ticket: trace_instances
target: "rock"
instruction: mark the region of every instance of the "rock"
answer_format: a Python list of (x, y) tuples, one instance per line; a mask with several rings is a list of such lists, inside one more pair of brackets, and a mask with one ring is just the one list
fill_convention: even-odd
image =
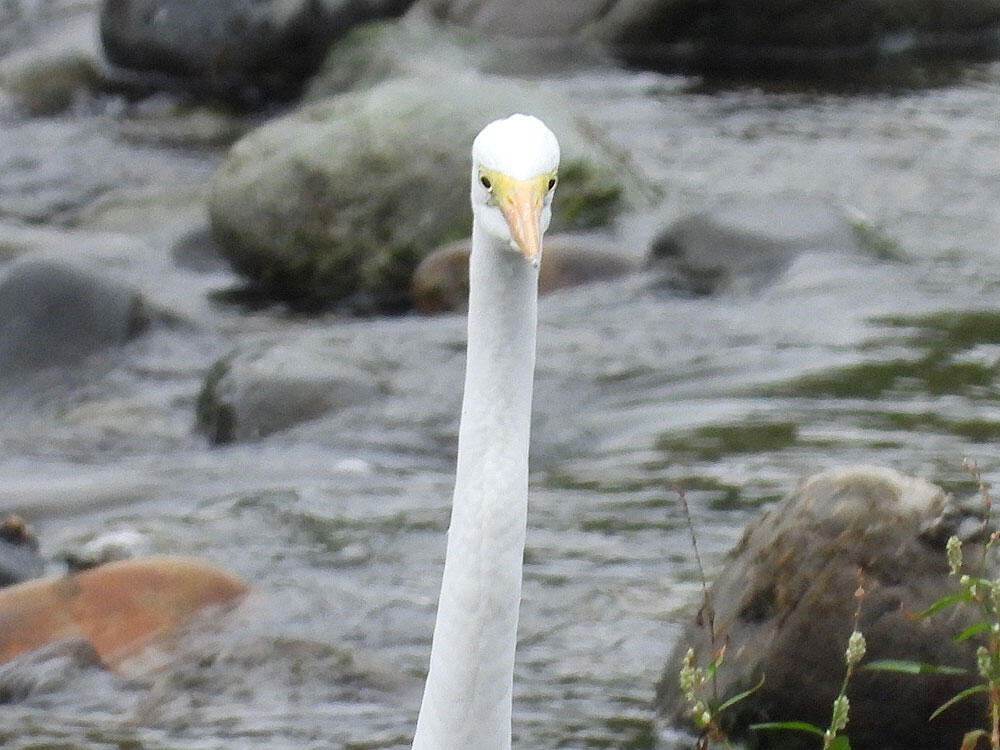
[(341, 0), (266, 2), (255, 0), (218, 0), (206, 3), (187, 0), (103, 0), (100, 16), (100, 35), (109, 60), (122, 68), (153, 72), (181, 78), (185, 88), (250, 104), (269, 98), (288, 99), (296, 95), (304, 80), (316, 70), (331, 42), (355, 24), (381, 16), (400, 14), (412, 0)]
[[(539, 272), (539, 293), (543, 294), (559, 289), (593, 282), (611, 280), (636, 270), (637, 266), (622, 256), (607, 242), (583, 236), (557, 234), (545, 237), (543, 254)], [(412, 294), (416, 309), (425, 313), (466, 310), (468, 294), (468, 260), (471, 249), (470, 240), (459, 240), (435, 251), (423, 259), (414, 273)]]
[(484, 3), (467, 0), (418, 0), (412, 12), (478, 31), (540, 41), (547, 45), (562, 44), (567, 40), (597, 40), (630, 63), (668, 69), (684, 68), (701, 73), (726, 73), (741, 76), (763, 73), (785, 77), (824, 74), (846, 81), (858, 73), (844, 63), (856, 63), (859, 68), (869, 68), (887, 59), (916, 54), (960, 56), (975, 52), (995, 55), (1000, 47), (996, 31), (1000, 22), (1000, 1), (975, 0), (957, 8), (943, 0), (909, 0), (893, 3), (863, 0), (847, 4), (823, 2), (789, 4), (776, 0), (754, 3), (708, 3), (697, 0), (582, 0), (569, 4), (555, 0), (493, 0)]
[(232, 605), (248, 591), (245, 583), (214, 567), (197, 561), (170, 557), (153, 557), (116, 562), (63, 578), (49, 578), (23, 583), (0, 590), (0, 664), (43, 646), (70, 638), (87, 638), (105, 665), (113, 666), (154, 643), (161, 643), (179, 632), (194, 614), (210, 606)]
[(67, 109), (77, 101), (93, 93), (101, 85), (100, 54), (93, 32), (93, 18), (88, 14), (73, 13), (70, 9), (63, 9), (69, 12), (69, 17), (45, 26), (44, 36), (27, 45), (24, 39), (32, 39), (33, 33), (26, 28), (18, 41), (24, 46), (0, 58), (0, 88), (8, 93), (17, 107), (31, 116), (45, 116), (57, 114)]
[[(579, 37), (593, 27), (610, 8), (620, 3), (603, 0), (577, 0), (568, 4), (559, 0), (491, 0), (487, 2), (478, 2), (467, 0), (418, 0), (413, 12), (422, 12), (438, 20), (493, 34), (522, 38), (536, 38), (548, 40)], [(636, 6), (635, 1), (627, 5)]]
[(151, 97), (131, 108), (127, 117), (120, 118), (117, 123), (118, 136), (123, 140), (134, 143), (173, 148), (217, 148), (229, 146), (248, 131), (248, 126), (245, 120), (232, 113), (205, 106), (181, 106), (180, 102), (163, 98)]
[(198, 400), (197, 419), (199, 428), (214, 444), (260, 438), (332, 411), (368, 402), (378, 395), (379, 388), (374, 376), (361, 368), (332, 358), (319, 346), (311, 346), (299, 341), (292, 343), (266, 343), (224, 358), (217, 363), (207, 377)]
[(624, 190), (620, 167), (609, 153), (581, 131), (570, 105), (528, 84), (472, 77), (462, 79), (391, 81), (357, 93), (321, 101), (267, 124), (236, 144), (212, 182), (209, 206), (213, 229), (233, 267), (274, 297), (307, 308), (350, 302), (358, 307), (398, 310), (410, 307), (410, 278), (419, 261), (435, 247), (468, 235), (471, 225), (468, 179), (470, 143), (487, 121), (522, 109), (544, 118), (559, 137), (564, 151), (552, 230), (606, 225), (623, 206)]
[(426, 21), (422, 15), (409, 15), (397, 20), (372, 22), (355, 27), (332, 46), (322, 65), (305, 89), (303, 98), (308, 101), (322, 100), (333, 95), (370, 88), (387, 80), (412, 78), (429, 79), (458, 76), (483, 69), (490, 43), (473, 35), (461, 36), (439, 24)]
[(692, 65), (701, 72), (725, 72), (743, 75), (762, 73), (783, 77), (824, 75), (840, 81), (849, 80), (887, 59), (924, 54), (960, 57), (974, 50), (998, 52), (997, 27), (1000, 22), (1000, 1), (976, 0), (957, 8), (941, 0), (908, 0), (892, 3), (864, 0), (848, 4), (821, 2), (788, 5), (775, 0), (756, 3), (714, 4), (691, 0), (642, 2), (620, 2), (601, 19), (601, 36), (631, 63), (658, 66)]
[(48, 367), (73, 364), (92, 354), (123, 344), (146, 328), (149, 321), (148, 313), (138, 292), (65, 265), (47, 261), (26, 261), (14, 266), (0, 284), (0, 380), (14, 380)]
[(176, 266), (198, 273), (217, 273), (228, 270), (229, 266), (220, 251), (219, 247), (207, 225), (195, 228), (181, 236), (171, 249), (171, 258)]
[[(950, 579), (944, 549), (947, 536), (961, 526), (962, 513), (939, 487), (888, 469), (863, 467), (828, 471), (804, 480), (794, 492), (748, 527), (710, 592), (718, 644), (727, 643), (724, 661), (717, 674), (719, 695), (723, 700), (764, 680), (760, 689), (725, 713), (727, 728), (735, 737), (747, 736), (749, 724), (762, 721), (806, 721), (825, 727), (845, 670), (844, 653), (853, 624), (859, 569), (863, 575), (865, 594), (861, 605), (860, 628), (867, 641), (867, 660), (897, 659), (970, 668), (975, 666), (976, 638), (956, 645), (952, 637), (973, 622), (971, 611), (950, 609), (925, 619), (912, 616), (957, 587)], [(856, 671), (849, 685), (850, 714), (849, 737), (853, 750), (934, 750), (959, 746), (964, 732), (982, 724), (985, 701), (963, 701), (928, 723), (931, 712), (977, 679), (971, 675), (958, 677), (922, 676)], [(708, 664), (709, 640), (705, 628), (692, 623), (685, 629), (665, 670), (657, 692), (657, 709), (672, 722), (686, 724), (685, 708), (677, 677), (684, 651), (693, 646), (698, 664)], [(756, 748), (815, 748), (816, 738), (789, 732), (754, 733)], [(981, 543), (965, 547), (970, 560), (983, 553)]]
[(348, 91), (366, 88), (390, 79), (413, 78), (454, 80), (475, 73), (528, 77), (559, 75), (585, 68), (613, 65), (607, 52), (599, 45), (586, 43), (578, 38), (554, 45), (549, 36), (543, 44), (526, 44), (521, 40), (507, 40), (488, 31), (470, 32), (443, 25), (422, 13), (411, 13), (400, 19), (374, 22), (357, 26), (333, 45), (322, 65), (307, 87), (304, 97), (313, 100)]
[(41, 691), (54, 690), (65, 686), (72, 674), (103, 668), (100, 658), (93, 646), (87, 639), (80, 637), (69, 637), (28, 652), (0, 666), (0, 705), (20, 702)]
[(44, 56), (38, 55), (33, 49), (30, 54), (11, 56), (0, 61), (0, 87), (8, 93), (17, 107), (33, 116), (55, 115), (69, 108), (79, 95), (88, 93), (96, 88), (101, 78), (95, 60), (88, 55), (70, 50)]
[(0, 522), (0, 587), (22, 582), (42, 575), (44, 568), (44, 562), (38, 552), (38, 541), (33, 531), (20, 516), (10, 514)]
[(63, 560), (71, 572), (77, 572), (101, 566), (111, 562), (138, 558), (152, 553), (153, 545), (148, 536), (137, 531), (128, 529), (99, 533), (84, 543), (61, 549), (54, 557)]
[(758, 198), (733, 199), (707, 210), (682, 217), (655, 238), (650, 249), (650, 265), (662, 273), (665, 285), (694, 294), (707, 294), (733, 287), (758, 287), (776, 278), (801, 254), (816, 252), (838, 254), (858, 252), (860, 248), (854, 228), (843, 213), (823, 203), (804, 199)]

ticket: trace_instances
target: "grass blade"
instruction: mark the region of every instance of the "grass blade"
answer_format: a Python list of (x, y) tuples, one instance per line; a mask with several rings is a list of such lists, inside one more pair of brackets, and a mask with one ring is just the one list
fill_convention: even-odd
[(808, 722), (798, 721), (788, 721), (786, 722), (770, 722), (750, 725), (750, 729), (755, 731), (766, 730), (787, 730), (807, 732), (821, 737), (825, 737), (825, 731)]
[(984, 631), (988, 631), (991, 628), (987, 622), (979, 622), (958, 634), (953, 637), (954, 642), (960, 643)]
[(726, 710), (726, 709), (748, 697), (757, 691), (764, 683), (764, 677), (759, 681), (755, 686), (728, 699), (717, 708), (715, 713), (720, 713)]
[(961, 675), (968, 674), (968, 670), (962, 668), (921, 663), (904, 660), (885, 659), (870, 662), (862, 665), (861, 669), (868, 671), (878, 671), (900, 673), (914, 675), (918, 674), (929, 675)]
[(962, 691), (957, 694), (936, 709), (930, 716), (928, 720), (932, 720), (948, 708), (953, 705), (973, 695), (980, 693), (987, 692), (990, 687), (984, 683), (972, 687)]
[(926, 609), (913, 616), (916, 618), (924, 618), (955, 604), (968, 602), (971, 601), (971, 594), (966, 588), (959, 592), (942, 598), (934, 602)]

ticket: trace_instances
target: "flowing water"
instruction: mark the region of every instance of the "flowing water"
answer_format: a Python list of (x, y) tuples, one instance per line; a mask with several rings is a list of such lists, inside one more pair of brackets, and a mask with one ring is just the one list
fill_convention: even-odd
[[(683, 79), (654, 74), (603, 71), (550, 80), (546, 85), (571, 94), (660, 193), (623, 220), (617, 235), (623, 253), (641, 257), (653, 232), (683, 214), (730, 196), (812, 196), (865, 215), (893, 245), (891, 257), (804, 254), (772, 282), (698, 299), (670, 295), (649, 275), (554, 293), (541, 301), (529, 525), (515, 690), (515, 745), (520, 748), (670, 748), (670, 737), (658, 737), (649, 705), (664, 661), (697, 598), (698, 577), (675, 487), (684, 486), (710, 573), (753, 516), (809, 472), (859, 462), (888, 465), (969, 493), (962, 458), (976, 459), (989, 482), (1000, 477), (997, 375), (1000, 364), (1000, 66), (981, 65), (947, 87), (894, 95), (843, 95), (739, 90), (704, 93)], [(118, 674), (85, 669), (45, 677), (25, 700), (2, 707), (0, 742), (15, 748), (405, 748), (414, 724), (428, 655), (449, 507), (463, 361), (464, 320), (458, 315), (377, 319), (292, 316), (278, 309), (249, 311), (213, 299), (237, 280), (221, 266), (192, 267), (170, 252), (181, 234), (203, 225), (205, 184), (223, 156), (219, 149), (171, 147), (125, 137), (123, 123), (139, 115), (110, 98), (84, 104), (59, 117), (27, 119), (8, 107), (0, 116), (0, 220), (78, 233), (51, 236), (45, 247), (137, 288), (173, 316), (120, 351), (23, 387), (0, 403), (0, 504), (27, 514), (49, 555), (110, 532), (134, 532), (144, 550), (200, 557), (248, 579), (254, 591), (236, 610), (207, 622), (167, 650), (146, 655)], [(295, 342), (359, 363), (378, 377), (382, 392), (373, 402), (255, 441), (213, 448), (194, 431), (194, 409), (203, 376), (214, 361), (236, 347), (260, 340)]]

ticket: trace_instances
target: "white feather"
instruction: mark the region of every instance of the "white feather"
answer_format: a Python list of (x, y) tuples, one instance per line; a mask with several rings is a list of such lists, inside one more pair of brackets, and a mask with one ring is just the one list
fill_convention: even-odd
[[(488, 203), (489, 193), (478, 183), (480, 166), (522, 181), (551, 173), (558, 167), (559, 147), (554, 135), (535, 117), (516, 115), (489, 124), (474, 141), (472, 192), (474, 215), (470, 277), (467, 366), (458, 447), (456, 480), (443, 579), (427, 680), (413, 745), (414, 750), (507, 750), (511, 745), (512, 684), (527, 512), (528, 452), (537, 312), (537, 268), (520, 254), (509, 251), (510, 235), (500, 211)], [(547, 197), (541, 229), (547, 227), (549, 209)]]

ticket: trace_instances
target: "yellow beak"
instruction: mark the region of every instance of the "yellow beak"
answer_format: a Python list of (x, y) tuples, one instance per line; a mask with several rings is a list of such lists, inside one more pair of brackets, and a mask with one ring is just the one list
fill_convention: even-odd
[(494, 193), (501, 211), (508, 225), (513, 241), (527, 260), (537, 266), (540, 260), (541, 248), (541, 219), (545, 194), (548, 190), (549, 175), (542, 175), (528, 180), (517, 180), (505, 177), (496, 184)]

